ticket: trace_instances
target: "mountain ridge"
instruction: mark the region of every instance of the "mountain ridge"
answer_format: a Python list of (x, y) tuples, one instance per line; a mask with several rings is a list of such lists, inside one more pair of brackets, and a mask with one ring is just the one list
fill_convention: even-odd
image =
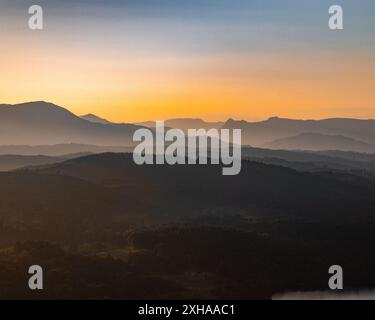
[(264, 144), (263, 145), (264, 148), (272, 149), (293, 150), (321, 151), (326, 150), (332, 150), (351, 151), (369, 153), (375, 153), (375, 146), (366, 143), (362, 141), (351, 138), (341, 135), (330, 135), (318, 133), (302, 133), (297, 135), (278, 139)]
[(134, 131), (142, 127), (131, 124), (107, 124), (95, 123), (82, 119), (66, 109), (57, 105), (43, 101), (37, 101), (33, 102), (12, 105), (6, 104), (0, 105), (0, 145), (38, 145), (59, 144), (74, 143), (83, 144), (128, 146), (133, 144), (132, 138)]
[(241, 121), (230, 119), (224, 124), (223, 128), (230, 129), (241, 129), (243, 144), (246, 144), (259, 147), (268, 142), (278, 139), (293, 136), (304, 133), (317, 133), (329, 135), (341, 135), (367, 143), (372, 144), (375, 140), (375, 120), (371, 119), (366, 120), (346, 118), (331, 118), (319, 120), (298, 120), (273, 117), (266, 120), (258, 122), (249, 122), (242, 120)]
[(88, 121), (96, 123), (106, 124), (110, 124), (113, 123), (109, 121), (94, 114), (90, 113), (86, 114), (79, 117), (81, 118)]
[[(149, 121), (132, 124), (128, 123), (114, 123), (93, 114), (88, 114), (80, 117), (65, 108), (49, 102), (41, 101), (35, 101), (16, 104), (0, 104), (0, 145), (28, 145), (32, 146), (43, 145), (75, 144), (105, 146), (134, 146), (132, 137), (136, 129), (148, 127), (152, 130), (155, 124)], [(266, 120), (255, 122), (249, 122), (245, 120), (235, 120), (231, 118), (224, 122), (208, 122), (199, 118), (178, 118), (166, 120), (165, 124), (166, 128), (178, 128), (185, 132), (189, 129), (242, 129), (242, 144), (257, 147), (263, 147), (268, 143), (281, 139), (306, 134), (318, 134), (330, 136), (342, 136), (340, 139), (357, 146), (347, 148), (342, 142), (340, 148), (331, 147), (326, 149), (349, 151), (372, 152), (372, 146), (375, 140), (375, 119), (331, 118), (319, 120), (301, 120), (275, 117), (271, 117)], [(276, 143), (271, 147), (282, 149)]]

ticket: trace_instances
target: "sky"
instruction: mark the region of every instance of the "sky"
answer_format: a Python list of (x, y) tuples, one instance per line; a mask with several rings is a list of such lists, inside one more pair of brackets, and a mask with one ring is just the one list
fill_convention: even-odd
[[(0, 103), (15, 103), (44, 100), (63, 106), (78, 115), (92, 113), (116, 122), (133, 122), (181, 117), (198, 117), (213, 121), (230, 118), (254, 121), (274, 116), (307, 119), (316, 119), (336, 117), (375, 118), (375, 0), (169, 0), (29, 0), (0, 0)], [(344, 30), (334, 31), (328, 29), (328, 8), (335, 3), (344, 8)], [(44, 11), (44, 30), (30, 30), (28, 26), (28, 7), (34, 4), (40, 4)]]

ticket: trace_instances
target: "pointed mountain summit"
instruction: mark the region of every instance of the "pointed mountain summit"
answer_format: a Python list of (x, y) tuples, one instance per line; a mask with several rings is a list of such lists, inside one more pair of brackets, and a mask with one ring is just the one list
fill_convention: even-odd
[(111, 122), (103, 118), (97, 116), (93, 114), (89, 113), (89, 114), (84, 115), (79, 118), (81, 118), (88, 121), (95, 123), (108, 124), (112, 123)]

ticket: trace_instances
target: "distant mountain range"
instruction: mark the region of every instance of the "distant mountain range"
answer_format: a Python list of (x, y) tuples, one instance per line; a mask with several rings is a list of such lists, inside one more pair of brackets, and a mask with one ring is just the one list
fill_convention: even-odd
[[(166, 127), (180, 129), (184, 131), (185, 133), (189, 129), (219, 129), (224, 126), (224, 122), (207, 122), (201, 119), (183, 118), (179, 118), (181, 119), (173, 119), (165, 120), (164, 124), (165, 126)], [(145, 121), (147, 122), (142, 122), (136, 124), (139, 125), (151, 128), (155, 128), (155, 121)]]
[(132, 124), (108, 124), (96, 123), (85, 120), (75, 115), (66, 109), (50, 103), (41, 101), (12, 105), (0, 105), (0, 145), (32, 145), (53, 144), (76, 143), (82, 144), (109, 145), (127, 146), (133, 144), (132, 139), (133, 132), (140, 127)]
[(263, 147), (271, 149), (294, 150), (309, 150), (313, 151), (326, 150), (338, 150), (349, 151), (366, 152), (370, 153), (375, 152), (375, 145), (371, 145), (355, 139), (339, 135), (331, 135), (316, 133), (303, 133), (295, 136), (278, 139), (268, 143), (264, 143)]
[[(197, 118), (198, 119), (190, 118), (178, 118), (174, 119), (169, 119), (164, 121), (165, 128), (170, 128), (181, 129), (186, 133), (188, 129), (219, 129), (223, 126), (225, 122), (207, 122), (201, 119)], [(119, 124), (117, 123), (111, 122), (105, 119), (93, 114), (87, 114), (80, 117), (83, 119), (94, 123), (109, 124)], [(156, 125), (156, 121), (146, 121), (144, 122), (135, 123), (135, 125), (146, 127), (154, 129)]]
[[(118, 147), (130, 147), (134, 146), (132, 139), (134, 131), (142, 127), (155, 128), (155, 122), (149, 121), (132, 124), (111, 122), (94, 114), (87, 114), (80, 117), (75, 115), (66, 109), (51, 103), (40, 101), (12, 105), (0, 104), (0, 146), (12, 148), (20, 145), (25, 146), (20, 154), (30, 154), (24, 151), (30, 146), (61, 145), (65, 146), (78, 145), (93, 146), (90, 150), (86, 148), (67, 152), (56, 152), (62, 154), (80, 152), (97, 152), (91, 150), (97, 147), (107, 147), (100, 152), (109, 151), (126, 151), (114, 149)], [(239, 121), (231, 119), (225, 122), (207, 122), (201, 119), (186, 118), (165, 120), (166, 128), (177, 128), (186, 132), (189, 129), (242, 129), (242, 145), (274, 149), (299, 150), (336, 150), (375, 153), (375, 120), (366, 120), (335, 118), (320, 120), (296, 120), (274, 117), (264, 121), (256, 122)], [(0, 147), (0, 155), (4, 153)], [(31, 154), (36, 154), (34, 149)]]
[[(307, 134), (317, 133), (323, 135), (342, 136), (339, 142), (336, 136), (337, 146), (333, 143), (329, 147), (336, 149), (341, 149), (345, 143), (353, 146), (354, 141), (349, 141), (348, 138), (355, 139), (355, 149), (353, 150), (352, 147), (345, 146), (344, 150), (351, 150), (355, 151), (359, 143), (363, 143), (371, 145), (375, 142), (375, 120), (364, 120), (352, 119), (336, 118), (320, 120), (296, 120), (274, 117), (260, 122), (256, 122), (238, 121), (230, 119), (224, 124), (223, 128), (234, 129), (242, 129), (242, 140), (243, 144), (255, 146), (261, 146), (279, 139), (292, 137), (302, 134)], [(318, 149), (323, 150), (327, 148), (321, 140), (321, 147), (315, 143), (314, 150)], [(273, 148), (277, 148), (276, 143), (272, 143)], [(303, 149), (312, 149), (306, 145)]]

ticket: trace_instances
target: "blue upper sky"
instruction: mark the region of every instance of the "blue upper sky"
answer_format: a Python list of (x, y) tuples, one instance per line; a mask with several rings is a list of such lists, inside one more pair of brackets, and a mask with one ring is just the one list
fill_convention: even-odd
[(104, 31), (115, 43), (122, 32), (132, 31), (131, 37), (138, 37), (144, 39), (140, 43), (146, 44), (148, 38), (153, 44), (158, 38), (165, 50), (177, 50), (181, 49), (190, 51), (223, 50), (231, 51), (273, 49), (285, 50), (306, 47), (311, 49), (333, 45), (331, 41), (332, 35), (327, 28), (328, 16), (328, 7), (333, 4), (343, 5), (345, 16), (345, 31), (336, 35), (334, 46), (363, 46), (372, 47), (375, 42), (373, 35), (375, 31), (375, 1), (371, 0), (228, 0), (111, 0), (104, 1), (94, 0), (1, 0), (0, 17), (11, 13), (21, 18), (26, 15), (28, 5), (37, 3), (43, 6), (46, 16), (46, 25), (49, 25), (51, 34), (60, 29), (76, 28), (76, 33), (99, 34)]

